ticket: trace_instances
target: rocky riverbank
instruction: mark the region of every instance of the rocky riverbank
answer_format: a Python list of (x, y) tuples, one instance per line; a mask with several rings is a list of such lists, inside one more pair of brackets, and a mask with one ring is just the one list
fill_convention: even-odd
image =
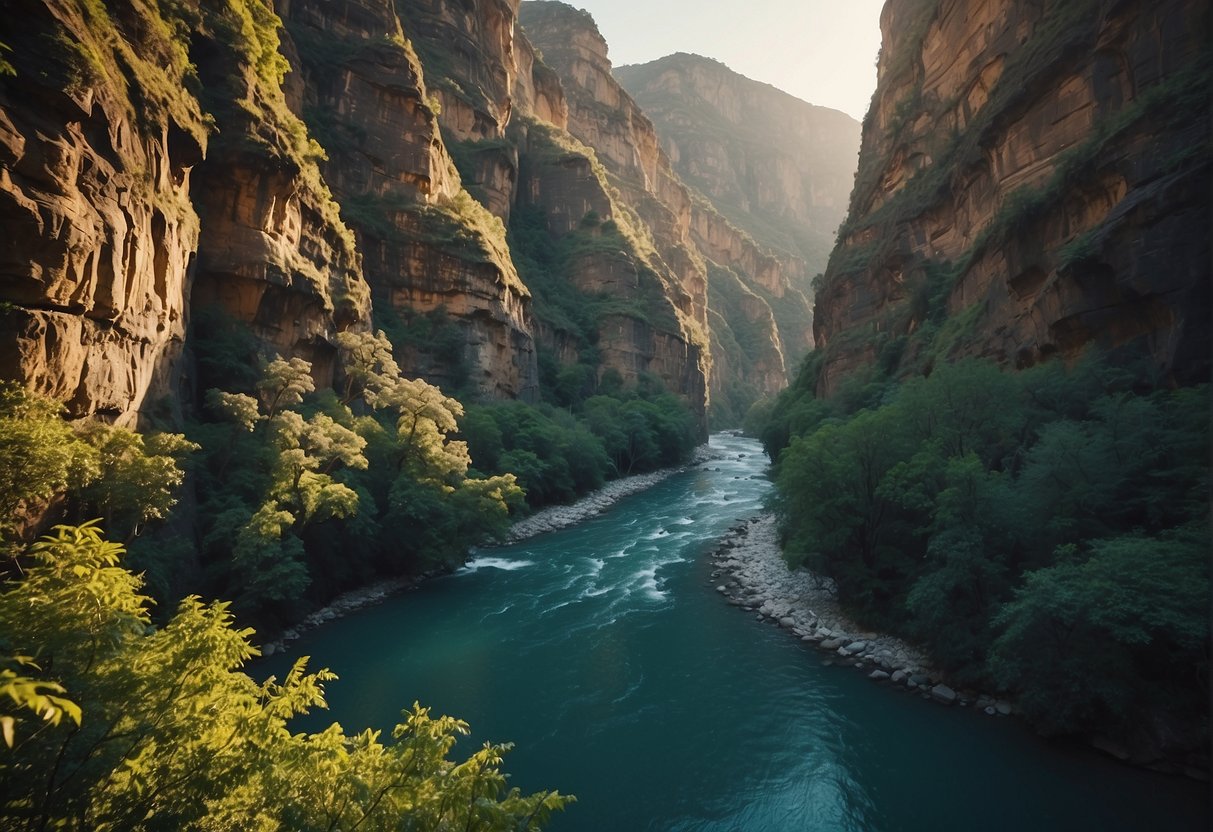
[(791, 635), (829, 655), (827, 663), (850, 665), (865, 673), (872, 681), (899, 687), (944, 705), (974, 706), (991, 716), (1012, 714), (1013, 704), (975, 691), (952, 689), (918, 649), (892, 636), (869, 632), (850, 621), (840, 610), (833, 582), (803, 569), (788, 570), (778, 543), (775, 516), (766, 513), (731, 528), (711, 556), (715, 568), (710, 581), (729, 603), (787, 631)]
[[(648, 489), (672, 475), (717, 458), (718, 454), (705, 444), (695, 450), (691, 460), (684, 465), (613, 480), (603, 487), (571, 505), (548, 507), (513, 524), (507, 536), (507, 543), (518, 542), (547, 532), (569, 527), (597, 515), (622, 498)], [(314, 612), (285, 632), (276, 640), (262, 647), (262, 655), (269, 656), (283, 650), (288, 643), (297, 639), (305, 632), (354, 611), (378, 603), (395, 594), (415, 587), (427, 579), (446, 574), (446, 570), (433, 570), (416, 576), (390, 578), (340, 595), (323, 608)]]
[(538, 535), (572, 526), (596, 516), (622, 498), (648, 489), (675, 474), (718, 457), (718, 453), (714, 451), (707, 445), (701, 445), (694, 452), (691, 460), (684, 465), (613, 480), (600, 489), (570, 505), (560, 505), (547, 507), (515, 523), (509, 531), (506, 542), (515, 543)]

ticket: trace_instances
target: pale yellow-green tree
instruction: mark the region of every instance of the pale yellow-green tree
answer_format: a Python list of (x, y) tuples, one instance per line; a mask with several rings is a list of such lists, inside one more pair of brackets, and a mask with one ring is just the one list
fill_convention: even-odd
[(283, 408), (301, 403), (305, 395), (315, 391), (315, 382), (311, 375), (311, 364), (302, 358), (294, 357), (288, 360), (277, 357), (267, 364), (257, 384), (257, 391), (260, 396), (267, 418), (271, 418)]
[(47, 501), (71, 487), (81, 487), (94, 479), (98, 471), (96, 452), (78, 437), (64, 418), (63, 404), (47, 397), (36, 395), (13, 383), (0, 383), (0, 539), (11, 541), (21, 528), (23, 517), (30, 512), (37, 512)]
[(401, 372), (394, 358), (391, 344), (382, 330), (374, 333), (347, 331), (336, 335), (336, 343), (341, 351), (343, 377), (341, 402), (348, 405), (360, 395), (371, 408), (380, 407), (379, 398), (392, 380), (400, 378)]
[(80, 436), (96, 450), (97, 476), (79, 492), (83, 500), (102, 518), (107, 528), (124, 528), (132, 538), (147, 521), (165, 519), (176, 502), (176, 491), (184, 479), (183, 464), (190, 454), (198, 450), (200, 446), (187, 440), (181, 434), (163, 433), (139, 434), (129, 429), (89, 421), (79, 428)]

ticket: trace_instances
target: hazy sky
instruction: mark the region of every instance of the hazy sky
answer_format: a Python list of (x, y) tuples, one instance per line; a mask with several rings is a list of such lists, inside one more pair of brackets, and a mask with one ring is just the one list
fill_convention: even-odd
[(862, 120), (875, 85), (875, 59), (880, 46), (879, 16), (884, 0), (624, 0), (568, 0), (572, 5), (591, 12), (608, 44), (613, 65), (643, 63), (680, 50), (718, 59), (743, 75), (774, 85), (810, 103), (835, 108)]

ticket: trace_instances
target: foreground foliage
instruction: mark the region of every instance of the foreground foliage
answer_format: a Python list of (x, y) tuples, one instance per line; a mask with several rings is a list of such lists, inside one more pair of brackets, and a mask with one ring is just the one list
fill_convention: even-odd
[(830, 401), (791, 394), (777, 404), (764, 439), (778, 459), (778, 498), (789, 559), (834, 577), (844, 600), (866, 621), (919, 639), (957, 680), (1016, 692), (1026, 713), (1046, 730), (1135, 732), (1159, 713), (1181, 734), (1199, 737), (1207, 733), (1209, 546), (1209, 388), (1141, 390), (1129, 375), (1092, 359), (1068, 372), (1057, 362), (1012, 375), (987, 361), (965, 360), (900, 384), (854, 383)]
[(283, 679), (256, 683), (239, 668), (258, 652), (250, 643), (251, 630), (234, 628), (227, 604), (186, 598), (164, 628), (152, 627), (139, 579), (121, 566), (122, 546), (104, 540), (97, 526), (63, 526), (31, 548), (26, 575), (0, 592), (0, 652), (8, 666), (0, 671), (0, 720), (8, 748), (0, 748), (0, 827), (13, 830), (60, 828), (87, 830), (187, 829), (294, 830), (326, 829), (527, 830), (542, 828), (551, 814), (573, 799), (551, 791), (525, 796), (508, 786), (500, 765), (508, 745), (485, 745), (460, 763), (448, 758), (457, 737), (468, 733), (466, 724), (413, 705), (385, 744), (376, 730), (347, 736), (337, 723), (317, 734), (292, 734), (288, 719), (324, 704), (324, 683), (336, 677), (327, 671), (308, 674), (301, 659)]

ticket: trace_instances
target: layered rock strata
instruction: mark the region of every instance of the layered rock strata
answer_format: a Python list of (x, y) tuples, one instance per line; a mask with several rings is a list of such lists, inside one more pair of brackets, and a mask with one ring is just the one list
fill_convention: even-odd
[(1180, 383), (1209, 377), (1209, 214), (1208, 5), (1190, 0), (1037, 2), (1021, 0), (892, 0), (883, 11), (879, 83), (864, 129), (860, 167), (848, 217), (816, 301), (815, 334), (825, 353), (817, 389), (828, 394), (847, 376), (879, 360), (897, 374), (927, 371), (934, 361), (979, 354), (1021, 368), (1056, 354), (1071, 359), (1092, 345), (1148, 358), (1154, 375)]
[[(681, 290), (691, 304), (680, 311), (693, 329), (706, 334), (721, 350), (722, 364), (711, 372), (711, 391), (717, 401), (725, 400), (743, 376), (757, 395), (771, 394), (786, 385), (786, 367), (806, 351), (812, 341), (808, 331), (809, 309), (803, 295), (788, 286), (788, 271), (803, 271), (803, 265), (769, 255), (685, 187), (672, 168), (652, 123), (613, 77), (605, 43), (590, 16), (562, 3), (523, 3), (520, 14), (525, 31), (563, 81), (568, 108), (568, 131), (592, 149), (608, 175), (608, 185), (651, 232), (652, 247), (664, 268), (658, 270), (674, 292)], [(739, 282), (750, 308), (722, 306), (710, 315), (711, 296), (721, 301)], [(754, 304), (769, 304), (778, 298), (783, 303), (779, 316), (756, 312)], [(724, 293), (709, 287), (714, 273), (726, 281)], [(745, 330), (745, 334), (712, 330), (736, 325)]]
[[(0, 376), (21, 380), (34, 390), (65, 401), (72, 415), (101, 414), (125, 424), (136, 422), (140, 409), (171, 392), (186, 330), (187, 274), (197, 247), (199, 223), (189, 199), (191, 173), (207, 147), (207, 133), (197, 100), (183, 91), (189, 63), (181, 43), (135, 15), (111, 15), (104, 8), (84, 10), (73, 5), (18, 2), (6, 5), (3, 40), (13, 48), (3, 54), (11, 72), (0, 72), (0, 267)], [(138, 104), (130, 87), (138, 85)]]
[[(383, 312), (390, 310), (406, 325), (424, 316), (431, 326), (437, 313), (455, 324), (460, 341), (456, 355), (435, 351), (434, 339), (408, 338), (398, 346), (406, 373), (420, 375), (449, 389), (470, 389), (480, 397), (535, 399), (538, 392), (530, 293), (519, 278), (506, 243), (502, 216), (512, 186), (505, 186), (494, 217), (466, 192), (443, 141), (436, 113), (446, 112), (472, 136), (498, 136), (509, 113), (508, 79), (495, 75), (477, 76), (479, 91), (496, 90), (477, 100), (478, 110), (446, 86), (428, 90), (420, 63), (404, 33), (394, 3), (377, 0), (296, 0), (281, 9), (298, 47), (302, 80), (301, 111), (328, 151), (323, 171), (342, 207), (342, 215), (358, 235), (366, 278)], [(445, 4), (403, 4), (418, 32), (450, 41), (458, 61), (481, 68), (480, 49), (512, 54), (512, 17), (503, 20), (496, 5), (477, 13), (459, 12), (458, 21), (473, 27), (452, 42), (452, 33), (459, 30)]]
[[(353, 234), (344, 222), (318, 167), (323, 151), (308, 138), (306, 127), (288, 107), (280, 77), (257, 66), (253, 55), (279, 52), (279, 37), (274, 20), (242, 42), (221, 26), (222, 19), (205, 21), (190, 50), (202, 85), (202, 100), (214, 117), (216, 133), (207, 157), (199, 166), (191, 194), (203, 223), (191, 301), (194, 309), (217, 307), (256, 335), (262, 355), (298, 356), (310, 361), (317, 384), (331, 386), (336, 368), (335, 333), (348, 327), (365, 328), (370, 320), (370, 293), (362, 275), (362, 265)], [(201, 385), (231, 383), (228, 379), (199, 378)], [(278, 72), (287, 69), (281, 57)]]

